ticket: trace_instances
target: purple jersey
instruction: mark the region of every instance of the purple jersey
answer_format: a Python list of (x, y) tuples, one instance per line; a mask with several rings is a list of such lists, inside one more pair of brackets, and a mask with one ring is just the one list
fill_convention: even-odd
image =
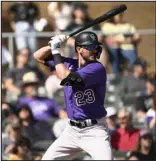
[(57, 117), (59, 112), (59, 108), (56, 103), (55, 101), (45, 97), (36, 97), (32, 98), (24, 97), (22, 99), (21, 97), (17, 103), (17, 108), (19, 108), (23, 105), (28, 105), (32, 111), (33, 114), (35, 119), (40, 120), (46, 120), (50, 119), (54, 117)]
[[(104, 102), (106, 87), (106, 72), (104, 66), (100, 63), (96, 61), (85, 66), (80, 68), (78, 68), (78, 60), (76, 59), (68, 58), (64, 58), (64, 63), (67, 68), (71, 71), (73, 72), (77, 72), (82, 78), (83, 79), (85, 84), (85, 88), (81, 89), (76, 88), (71, 86), (65, 86), (64, 89), (65, 102), (68, 116), (71, 119), (75, 120), (94, 119), (99, 119), (105, 116), (107, 112), (106, 111), (104, 107)], [(55, 69), (53, 60), (49, 60), (48, 65), (49, 65), (51, 70)]]

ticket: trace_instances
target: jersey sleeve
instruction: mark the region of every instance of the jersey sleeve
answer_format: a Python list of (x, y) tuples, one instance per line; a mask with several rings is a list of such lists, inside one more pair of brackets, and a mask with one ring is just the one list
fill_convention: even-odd
[(82, 80), (83, 79), (85, 86), (86, 87), (99, 83), (102, 81), (105, 81), (106, 83), (106, 73), (105, 69), (101, 63), (91, 63), (76, 72), (81, 76)]
[[(64, 64), (68, 69), (74, 65), (74, 66), (77, 65), (78, 60), (76, 59), (69, 58), (63, 57), (62, 57)], [(51, 71), (54, 71), (55, 69), (55, 65), (52, 57), (48, 57), (50, 58), (45, 59), (45, 64), (43, 64), (49, 67)]]

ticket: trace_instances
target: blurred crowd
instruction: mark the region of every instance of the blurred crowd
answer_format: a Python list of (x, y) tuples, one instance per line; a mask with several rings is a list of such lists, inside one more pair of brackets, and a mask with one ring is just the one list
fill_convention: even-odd
[[(35, 36), (36, 33), (47, 30), (47, 26), (51, 24), (49, 31), (53, 31), (57, 34), (64, 32), (72, 32), (82, 27), (93, 20), (89, 15), (88, 10), (88, 6), (82, 2), (50, 2), (47, 7), (47, 12), (51, 21), (49, 23), (47, 18), (41, 17), (39, 8), (35, 3), (27, 1), (28, 2), (16, 2), (9, 6), (7, 13), (9, 18), (10, 26), (16, 35), (15, 41), (16, 51), (14, 58), (2, 41), (2, 102), (1, 106), (2, 114), (2, 158), (6, 160), (40, 160), (43, 154), (50, 144), (57, 139), (68, 123), (68, 119), (64, 102), (64, 97), (63, 88), (60, 84), (60, 80), (55, 73), (44, 72), (37, 62), (33, 59), (33, 54), (37, 49), (41, 47), (38, 40)], [(156, 72), (147, 73), (147, 69), (149, 62), (138, 56), (138, 46), (141, 41), (141, 37), (137, 32), (137, 30), (133, 24), (124, 21), (124, 14), (119, 14), (108, 21), (102, 24), (102, 26), (96, 25), (88, 29), (98, 34), (99, 40), (103, 46), (103, 50), (99, 61), (105, 66), (108, 71), (107, 89), (105, 99), (105, 107), (107, 111), (107, 122), (109, 130), (111, 142), (114, 154), (114, 159), (143, 160), (156, 160), (156, 148), (155, 144), (156, 140)], [(62, 52), (63, 56), (68, 57), (76, 58), (74, 43), (74, 37), (69, 39), (66, 46)], [(74, 159), (93, 159), (83, 152)], [(8, 66), (13, 59), (16, 63), (13, 69)], [(109, 71), (109, 66), (111, 66), (111, 71)]]

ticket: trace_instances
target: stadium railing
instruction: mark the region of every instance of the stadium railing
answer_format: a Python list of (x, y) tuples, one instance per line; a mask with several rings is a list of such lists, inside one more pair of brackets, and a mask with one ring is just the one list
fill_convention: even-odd
[[(8, 41), (8, 48), (11, 54), (12, 54), (12, 57), (13, 59), (15, 55), (14, 54), (14, 38), (18, 36), (22, 36), (29, 37), (34, 36), (38, 38), (49, 38), (56, 34), (56, 32), (37, 32), (30, 34), (32, 33), (25, 33), (18, 35), (16, 33), (12, 32), (4, 32), (6, 33), (2, 33), (2, 39), (6, 39), (7, 37)], [(138, 32), (136, 33), (139, 33), (141, 35), (155, 35), (156, 33), (156, 29), (141, 29), (136, 31)], [(13, 61), (10, 62), (9, 67), (12, 68), (14, 67), (14, 62), (15, 64), (14, 59), (13, 60)], [(68, 32), (64, 32), (64, 34), (68, 35), (70, 33)], [(103, 32), (102, 34), (104, 35)]]

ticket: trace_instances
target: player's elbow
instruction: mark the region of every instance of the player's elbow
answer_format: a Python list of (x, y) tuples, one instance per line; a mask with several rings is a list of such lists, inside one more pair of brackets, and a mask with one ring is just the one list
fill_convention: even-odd
[(36, 51), (33, 55), (34, 59), (38, 61), (39, 59), (38, 53)]
[(64, 72), (57, 72), (57, 75), (60, 80), (61, 80), (65, 79), (68, 75), (68, 73)]
[(63, 65), (65, 64), (59, 64), (55, 66), (55, 67), (57, 74), (58, 78), (62, 80), (66, 78), (69, 74), (70, 73), (69, 69), (68, 69)]
[(33, 55), (34, 59), (38, 62), (40, 63), (44, 63), (44, 62), (40, 57), (38, 53), (38, 51), (36, 51)]

